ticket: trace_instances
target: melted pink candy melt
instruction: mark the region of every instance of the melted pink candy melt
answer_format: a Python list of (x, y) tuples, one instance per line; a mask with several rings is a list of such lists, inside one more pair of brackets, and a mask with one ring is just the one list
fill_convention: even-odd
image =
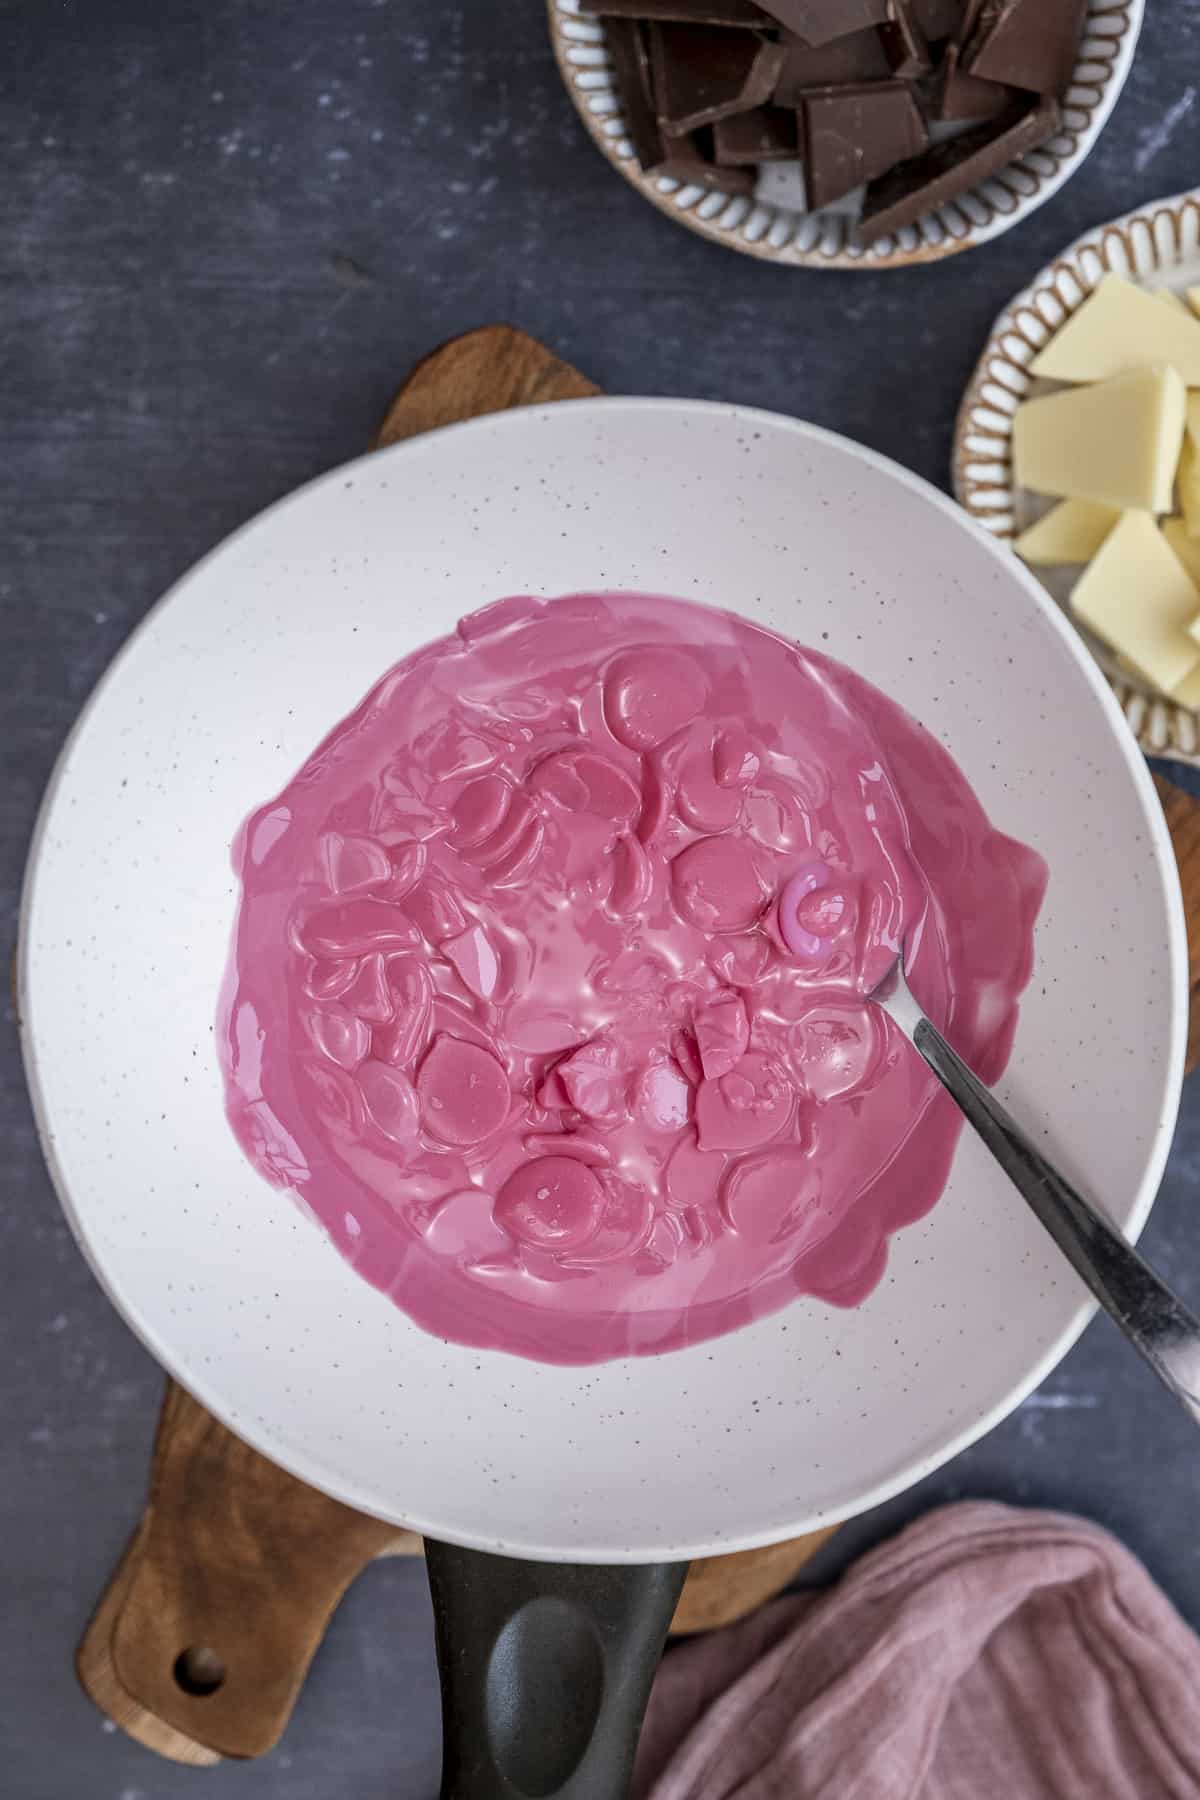
[(679, 1347), (719, 1334), (805, 1294), (854, 1305), (880, 1278), (889, 1234), (929, 1210), (944, 1185), (960, 1124), (887, 1020), (862, 999), (905, 939), (916, 946), (912, 982), (931, 1014), (988, 1080), (1000, 1074), (1010, 1046), (1046, 872), (1036, 854), (992, 829), (958, 768), (927, 733), (860, 677), (739, 618), (682, 601), (614, 594), (499, 601), (389, 672), (280, 795), (246, 821), (235, 853), (243, 891), (218, 1033), (231, 1122), (247, 1154), (269, 1180), (295, 1190), (361, 1274), (426, 1329), (461, 1343), (576, 1364)]

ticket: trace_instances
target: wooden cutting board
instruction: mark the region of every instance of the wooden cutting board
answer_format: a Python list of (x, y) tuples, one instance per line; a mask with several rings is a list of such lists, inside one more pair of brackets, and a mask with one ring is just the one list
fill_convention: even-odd
[[(376, 1557), (421, 1554), (421, 1539), (351, 1509), (303, 1484), (242, 1443), (174, 1382), (169, 1380), (158, 1425), (147, 1506), (86, 1631), (76, 1658), (80, 1682), (98, 1706), (128, 1734), (165, 1757), (195, 1765), (261, 1754), (279, 1740), (332, 1613), (352, 1580)], [(414, 370), (387, 412), (372, 447), (388, 446), (435, 427), (515, 406), (580, 398), (600, 392), (594, 383), (521, 332), (497, 325), (466, 334), (436, 351)], [(822, 1532), (771, 1547), (693, 1563), (673, 1626), (679, 1633), (708, 1629), (741, 1617), (785, 1586), (830, 1533)], [(1192, 995), (1189, 1068), (1200, 1053), (1200, 805), (1162, 780), (1159, 789), (1178, 857), (1187, 907)]]

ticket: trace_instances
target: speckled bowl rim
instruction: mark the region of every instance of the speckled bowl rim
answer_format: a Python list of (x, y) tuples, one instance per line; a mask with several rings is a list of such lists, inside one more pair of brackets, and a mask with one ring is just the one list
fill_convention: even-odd
[[(1027, 365), (1107, 272), (1144, 277), (1200, 263), (1200, 187), (1171, 197), (1154, 201), (1085, 233), (1045, 267), (996, 319), (959, 406), (952, 448), (952, 483), (955, 496), (977, 523), (1001, 542), (1011, 542), (1017, 530), (1011, 463), (1012, 418), (1033, 383)], [(1145, 752), (1200, 768), (1200, 715), (1166, 700), (1120, 670), (1112, 658), (1081, 634), (1107, 679), (1137, 743)]]
[(1132, 64), (1144, 16), (1145, 0), (1089, 0), (1088, 20), (1073, 83), (1064, 101), (1064, 129), (1044, 147), (1027, 153), (961, 199), (923, 216), (917, 223), (864, 249), (850, 243), (848, 218), (834, 213), (805, 216), (767, 203), (715, 193), (643, 172), (625, 135), (615, 94), (607, 79), (603, 24), (579, 15), (578, 0), (547, 0), (551, 39), (560, 75), (586, 129), (607, 160), (657, 209), (694, 232), (734, 250), (786, 268), (877, 271), (934, 263), (993, 239), (1021, 221), (1054, 195), (1087, 158), (1120, 95)]

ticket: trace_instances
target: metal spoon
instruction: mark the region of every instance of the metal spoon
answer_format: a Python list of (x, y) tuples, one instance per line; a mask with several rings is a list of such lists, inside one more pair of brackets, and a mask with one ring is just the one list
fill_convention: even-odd
[(902, 956), (869, 998), (883, 1009), (921, 1055), (1090, 1290), (1167, 1387), (1200, 1423), (1200, 1322), (1097, 1207), (1071, 1186), (1036, 1148), (998, 1100), (961, 1059), (922, 1012), (906, 981)]

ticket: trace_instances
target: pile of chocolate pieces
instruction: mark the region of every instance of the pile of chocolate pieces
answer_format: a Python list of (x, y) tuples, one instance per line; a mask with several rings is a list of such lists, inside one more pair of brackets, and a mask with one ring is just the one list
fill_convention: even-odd
[(614, 81), (634, 150), (643, 170), (733, 195), (754, 193), (759, 167), (776, 163), (800, 167), (805, 209), (857, 210), (856, 238), (861, 245), (911, 225), (925, 213), (958, 197), (1060, 130), (1060, 104), (1075, 69), (1087, 0), (579, 0), (581, 13), (603, 18)]

